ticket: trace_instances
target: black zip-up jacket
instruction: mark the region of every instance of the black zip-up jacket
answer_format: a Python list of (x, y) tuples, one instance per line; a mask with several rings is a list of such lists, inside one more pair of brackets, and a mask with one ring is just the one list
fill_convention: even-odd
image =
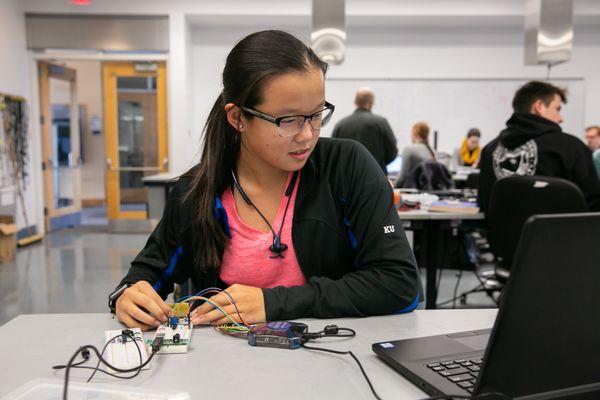
[(579, 138), (563, 132), (559, 125), (545, 118), (533, 114), (523, 113), (514, 113), (506, 123), (507, 127), (501, 132), (499, 136), (484, 147), (481, 157), (478, 196), (478, 202), (481, 209), (485, 212), (489, 204), (492, 186), (497, 179), (514, 174), (550, 176), (566, 179), (574, 183), (580, 188), (592, 211), (600, 211), (600, 182), (593, 163), (591, 152)]
[[(418, 305), (422, 291), (414, 257), (407, 241), (393, 201), (392, 190), (386, 178), (363, 146), (352, 141), (321, 138), (301, 172), (293, 219), (292, 240), (299, 265), (307, 281), (306, 286), (263, 288), (267, 320), (275, 320), (311, 317), (328, 318), (347, 316), (359, 317), (412, 311)], [(201, 272), (191, 268), (192, 256), (187, 238), (194, 234), (186, 228), (191, 218), (189, 206), (181, 205), (180, 199), (189, 184), (189, 178), (181, 178), (175, 185), (169, 196), (162, 219), (148, 240), (144, 248), (134, 260), (128, 273), (121, 283), (132, 283), (142, 280), (147, 280), (164, 299), (172, 291), (174, 282), (182, 284), (189, 276), (197, 289), (223, 285), (216, 270)], [(215, 215), (228, 236), (229, 230), (226, 213), (219, 198), (215, 198)]]

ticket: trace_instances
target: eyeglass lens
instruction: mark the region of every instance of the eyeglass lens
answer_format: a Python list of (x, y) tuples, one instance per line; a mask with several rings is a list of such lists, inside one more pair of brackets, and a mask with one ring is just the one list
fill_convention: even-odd
[(310, 119), (303, 116), (295, 116), (284, 119), (280, 121), (279, 128), (280, 134), (283, 136), (294, 136), (299, 133), (302, 129), (307, 119), (308, 119), (311, 126), (313, 130), (317, 130), (321, 128), (326, 125), (329, 120), (331, 116), (332, 110), (328, 108), (319, 113), (312, 115)]

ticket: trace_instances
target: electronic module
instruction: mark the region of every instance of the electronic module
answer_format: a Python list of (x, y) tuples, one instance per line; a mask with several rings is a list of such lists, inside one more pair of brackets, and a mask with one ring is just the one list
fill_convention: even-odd
[(190, 344), (193, 327), (189, 313), (189, 303), (177, 303), (170, 305), (174, 315), (168, 319), (168, 321), (160, 325), (156, 331), (153, 339), (145, 341), (151, 351), (158, 348), (158, 354), (175, 353), (186, 353)]

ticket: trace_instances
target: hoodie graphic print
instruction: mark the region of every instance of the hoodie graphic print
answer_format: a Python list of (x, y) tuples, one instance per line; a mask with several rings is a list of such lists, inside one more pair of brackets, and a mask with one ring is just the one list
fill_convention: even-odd
[(493, 153), (492, 158), (494, 173), (497, 179), (516, 174), (519, 175), (534, 175), (536, 171), (538, 159), (538, 148), (534, 140), (532, 139), (513, 149), (508, 148), (500, 143)]

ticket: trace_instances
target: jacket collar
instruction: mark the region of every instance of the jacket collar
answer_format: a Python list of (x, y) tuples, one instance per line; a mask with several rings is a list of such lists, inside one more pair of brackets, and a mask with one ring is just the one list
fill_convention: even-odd
[(315, 182), (318, 172), (318, 168), (316, 160), (315, 162), (316, 155), (315, 155), (319, 147), (318, 141), (316, 146), (304, 167), (302, 168), (300, 176), (300, 180), (298, 186), (297, 198), (295, 204), (294, 211), (296, 211), (306, 198), (308, 193), (310, 193), (311, 189)]

